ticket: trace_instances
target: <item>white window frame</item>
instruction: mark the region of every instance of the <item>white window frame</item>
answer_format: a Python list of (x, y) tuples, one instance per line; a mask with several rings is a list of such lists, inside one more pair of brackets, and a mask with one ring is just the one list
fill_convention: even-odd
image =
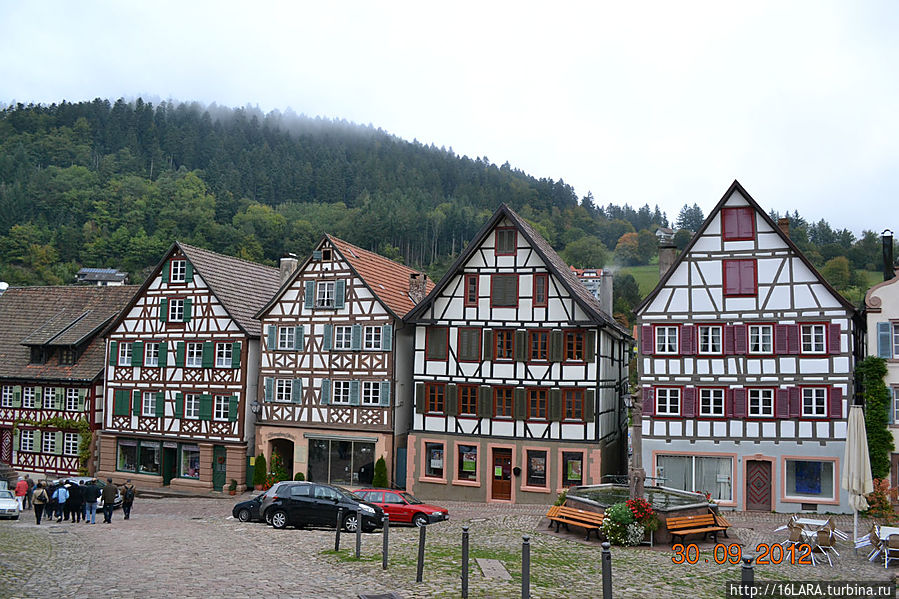
[[(805, 459), (789, 458), (784, 460), (783, 465), (783, 481), (784, 495), (785, 499), (795, 501), (800, 500), (805, 502), (816, 503), (823, 501), (834, 501), (839, 495), (839, 482), (837, 479), (837, 469), (835, 461), (826, 459)], [(788, 485), (788, 474), (790, 462), (820, 462), (823, 470), (825, 464), (830, 464), (832, 484), (826, 495), (822, 485), (822, 493), (819, 495), (806, 494), (808, 495), (791, 494)]]
[(156, 342), (147, 342), (144, 347), (144, 358), (143, 365), (146, 367), (158, 367), (159, 363), (159, 357), (160, 343)]
[(723, 353), (723, 327), (720, 325), (698, 325), (698, 354), (703, 355), (719, 355)]
[(774, 417), (774, 408), (775, 396), (774, 389), (766, 388), (750, 388), (746, 390), (747, 394), (747, 413), (748, 417), (768, 418)]
[(364, 326), (363, 345), (364, 350), (381, 350), (383, 346), (382, 335), (382, 326)]
[(78, 455), (79, 437), (79, 433), (65, 432), (63, 439), (63, 454), (69, 456), (74, 456)]
[[(762, 355), (770, 355), (774, 353), (774, 327), (770, 324), (764, 324), (760, 325), (748, 325), (748, 344), (747, 351), (749, 354)], [(755, 345), (759, 349), (752, 349)]]
[(656, 407), (655, 414), (658, 416), (679, 416), (681, 413), (681, 404), (682, 394), (680, 388), (673, 388), (661, 387), (655, 389), (655, 395)]
[(156, 396), (155, 392), (149, 391), (144, 391), (141, 395), (142, 400), (141, 403), (141, 416), (148, 417), (155, 417), (156, 413)]
[(232, 344), (229, 342), (220, 342), (215, 344), (215, 357), (216, 355), (215, 366), (218, 368), (226, 368), (231, 367), (233, 358), (232, 349)]
[(19, 435), (19, 451), (24, 452), (34, 452), (34, 430), (20, 430)]
[(352, 349), (352, 325), (334, 325), (334, 336), (333, 349), (338, 350), (348, 350)]
[(295, 347), (295, 328), (291, 326), (278, 326), (278, 333), (277, 350), (293, 350)]
[(700, 400), (699, 405), (699, 417), (725, 417), (725, 393), (724, 389), (718, 388), (699, 388), (699, 395)]
[(892, 357), (899, 357), (899, 323), (897, 323), (892, 326), (893, 337), (892, 335)]
[(79, 389), (70, 387), (71, 388), (66, 388), (66, 403), (65, 407), (66, 411), (78, 411), (79, 407)]
[(119, 342), (118, 347), (118, 354), (117, 365), (127, 367), (132, 365), (132, 354), (133, 348), (131, 342)]
[(42, 395), (42, 402), (44, 407), (47, 408), (51, 406), (56, 406), (56, 387), (44, 387)]
[(331, 400), (331, 404), (342, 405), (350, 405), (350, 380), (338, 380), (336, 381), (332, 381)]
[(673, 326), (654, 326), (655, 336), (655, 353), (660, 354), (677, 355), (679, 347), (679, 327), (675, 325)]
[(168, 322), (183, 322), (184, 318), (184, 304), (185, 300), (182, 298), (173, 298), (168, 300)]
[(316, 285), (315, 307), (320, 308), (335, 308), (336, 302), (335, 281), (318, 281)]
[(183, 417), (186, 419), (199, 419), (200, 413), (200, 394), (196, 393), (188, 393), (184, 395), (184, 410)]
[(826, 353), (826, 326), (823, 324), (805, 324), (801, 326), (801, 348), (803, 354), (821, 354)]
[(361, 405), (375, 406), (380, 405), (380, 397), (381, 381), (362, 381), (361, 388)]
[(186, 260), (172, 260), (171, 265), (169, 281), (171, 283), (182, 283), (186, 282)]
[(292, 380), (288, 379), (277, 379), (275, 385), (275, 390), (274, 401), (278, 402), (287, 403), (292, 402)]
[(41, 436), (41, 453), (48, 454), (55, 453), (55, 434), (50, 433), (46, 433)]
[(828, 397), (826, 387), (804, 387), (802, 390), (802, 407), (801, 412), (803, 418), (827, 418), (827, 405)]
[(13, 393), (13, 386), (2, 386), (2, 394), (0, 394), (0, 407), (12, 407)]
[(185, 349), (185, 367), (194, 368), (198, 368), (202, 367), (203, 349), (203, 342), (187, 342)]
[(215, 395), (214, 398), (214, 405), (213, 420), (218, 421), (227, 421), (229, 412), (229, 396)]
[(32, 409), (35, 408), (35, 403), (36, 395), (34, 386), (22, 387), (22, 399), (21, 408), (28, 408)]

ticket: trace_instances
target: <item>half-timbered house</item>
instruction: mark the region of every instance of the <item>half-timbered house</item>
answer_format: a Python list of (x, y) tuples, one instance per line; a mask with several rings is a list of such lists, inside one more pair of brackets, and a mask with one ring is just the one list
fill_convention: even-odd
[(10, 288), (0, 298), (0, 440), (0, 461), (20, 472), (35, 474), (42, 479), (95, 471), (94, 434), (102, 422), (105, 345), (100, 332), (119, 314), (138, 288), (131, 286), (111, 287), (44, 287)]
[(415, 324), (414, 364), (415, 406), (413, 430), (408, 439), (407, 489), (424, 497), (520, 503), (548, 503), (566, 486), (600, 483), (604, 474), (625, 472), (627, 369), (632, 337), (610, 317), (611, 305), (604, 308), (535, 229), (503, 203), (482, 228), (430, 294), (405, 317), (408, 324)]
[(776, 224), (736, 180), (656, 287), (636, 309), (640, 334), (639, 383), (642, 388), (642, 459), (649, 475), (665, 486), (707, 493), (723, 508), (759, 510), (836, 512), (848, 510), (846, 491), (840, 490), (840, 469), (845, 445), (847, 407), (853, 396), (853, 368), (859, 346), (856, 310), (824, 280), (788, 236), (788, 220)]
[(301, 472), (309, 480), (351, 485), (371, 484), (375, 461), (382, 456), (387, 464), (389, 481), (395, 479), (396, 456), (400, 456), (400, 471), (405, 465), (403, 450), (411, 413), (411, 334), (401, 319), (432, 286), (424, 274), (327, 234), (274, 298), (259, 313), (263, 328), (261, 375), (263, 382), (259, 391), (260, 415), (257, 425), (257, 450), (270, 457), (277, 450), (290, 474)]
[(260, 323), (253, 316), (275, 293), (279, 284), (279, 270), (176, 242), (112, 326), (108, 336), (104, 423), (101, 436), (100, 469), (102, 476), (134, 479), (137, 485), (221, 490), (223, 485), (234, 478), (242, 489), (246, 480), (248, 448), (252, 448), (253, 418), (247, 407), (255, 396), (258, 377)]

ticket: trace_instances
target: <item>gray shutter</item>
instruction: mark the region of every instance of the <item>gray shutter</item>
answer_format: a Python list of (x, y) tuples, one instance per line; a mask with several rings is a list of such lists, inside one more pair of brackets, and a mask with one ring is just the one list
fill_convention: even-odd
[(423, 415), (426, 411), (425, 384), (420, 382), (415, 384), (415, 404), (416, 412)]
[(514, 346), (513, 350), (516, 361), (522, 362), (527, 361), (528, 357), (527, 334), (527, 330), (520, 329), (515, 331), (514, 340)]
[(277, 327), (273, 325), (267, 325), (266, 329), (267, 345), (267, 349), (271, 351), (277, 348)]
[(350, 405), (355, 406), (360, 406), (360, 380), (350, 380)]
[(242, 346), (241, 342), (233, 342), (232, 345), (232, 355), (231, 368), (240, 368), (241, 360), (241, 350)]
[(488, 418), (493, 416), (493, 392), (491, 386), (484, 385), (479, 387), (478, 408), (478, 416)]
[(87, 393), (87, 389), (81, 387), (78, 391), (78, 403), (77, 407), (78, 411), (86, 411), (85, 402), (86, 397)]
[(183, 322), (190, 322), (192, 315), (192, 298), (185, 298), (183, 305), (184, 310), (183, 315)]
[(392, 351), (393, 332), (393, 328), (391, 324), (386, 324), (382, 326), (381, 336), (382, 350), (385, 351)]
[(892, 326), (890, 322), (877, 322), (877, 356), (881, 358), (888, 359), (892, 359)]
[(549, 362), (561, 362), (563, 358), (563, 331), (555, 329), (550, 331), (549, 340)]
[(42, 397), (43, 387), (35, 387), (34, 400), (34, 404), (36, 409), (42, 408)]
[(13, 391), (12, 408), (20, 408), (21, 406), (22, 391), (22, 387), (17, 385), (13, 387)]
[(321, 388), (320, 405), (330, 405), (330, 393), (331, 381), (328, 379), (323, 379), (321, 383)]
[(340, 309), (344, 307), (345, 303), (346, 281), (342, 279), (335, 281), (335, 308)]
[(19, 451), (20, 437), (20, 428), (16, 427), (13, 431), (13, 445), (12, 447), (13, 451)]
[(584, 418), (585, 422), (593, 422), (595, 419), (595, 408), (596, 394), (595, 389), (589, 389), (585, 391), (584, 412)]
[(322, 344), (323, 350), (328, 351), (332, 350), (333, 336), (333, 332), (332, 334), (333, 326), (330, 324), (325, 324), (323, 327), (323, 337)]
[(161, 417), (165, 415), (165, 396), (164, 392), (157, 392), (155, 395), (156, 403), (155, 410), (155, 414), (157, 417)]
[(889, 394), (889, 401), (887, 402), (888, 420), (889, 424), (895, 424), (896, 395), (896, 391), (894, 389), (890, 389)]
[(274, 399), (274, 379), (270, 377), (264, 377), (264, 402), (272, 402)]
[(292, 384), (291, 393), (291, 397), (292, 403), (297, 404), (302, 404), (303, 400), (302, 379), (293, 379)]
[(158, 358), (158, 363), (159, 367), (166, 367), (167, 365), (168, 346), (168, 342), (164, 341), (159, 343)]
[(312, 253), (312, 260), (315, 261), (321, 261), (322, 259), (322, 251), (320, 250), (314, 250)]
[(294, 327), (294, 347), (295, 351), (303, 351), (304, 347), (304, 325)]
[(55, 432), (54, 449), (53, 454), (58, 455), (63, 455), (63, 432), (59, 431)]
[(527, 402), (525, 389), (517, 386), (513, 391), (513, 418), (516, 420), (525, 420), (527, 417)]
[(358, 324), (352, 325), (351, 348), (353, 350), (361, 350), (362, 344), (362, 325)]
[(384, 381), (380, 383), (379, 391), (380, 395), (380, 406), (385, 407), (390, 407), (390, 395), (391, 385), (390, 381)]
[(493, 338), (493, 331), (490, 329), (483, 329), (483, 360), (488, 361), (492, 361), (494, 357)]
[(592, 363), (595, 359), (596, 342), (597, 336), (595, 330), (588, 330), (586, 336), (585, 359), (587, 363)]
[(304, 309), (314, 309), (315, 293), (315, 281), (305, 281), (304, 304)]
[(132, 344), (132, 351), (131, 366), (143, 366), (144, 360), (144, 343), (140, 341), (137, 341)]
[(168, 299), (163, 297), (160, 301), (159, 312), (158, 316), (160, 322), (167, 322), (168, 316)]
[(549, 420), (554, 421), (561, 421), (563, 417), (562, 395), (561, 390), (557, 388), (554, 388), (549, 390), (549, 401), (548, 412)]
[(449, 384), (446, 386), (445, 409), (445, 416), (458, 416), (458, 392), (457, 385), (453, 384)]

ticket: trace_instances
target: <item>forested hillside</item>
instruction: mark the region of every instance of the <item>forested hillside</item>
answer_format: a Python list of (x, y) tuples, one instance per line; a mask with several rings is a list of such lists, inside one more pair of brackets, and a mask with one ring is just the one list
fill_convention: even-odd
[[(129, 271), (137, 283), (175, 239), (225, 253), (273, 265), (286, 251), (304, 255), (325, 231), (438, 276), (502, 201), (529, 220), (573, 266), (648, 265), (656, 252), (654, 229), (669, 222), (657, 207), (602, 206), (590, 195), (581, 199), (563, 180), (537, 179), (507, 165), (495, 166), (485, 157), (469, 158), (445, 149), (402, 140), (376, 128), (274, 112), (181, 104), (95, 100), (91, 102), (12, 106), (0, 111), (0, 280), (15, 284), (69, 284), (80, 266), (115, 267)], [(843, 256), (848, 270), (843, 288), (862, 284), (851, 279), (851, 270), (879, 268), (879, 239), (871, 232), (858, 242), (848, 231), (831, 231), (825, 222), (809, 225), (793, 214), (799, 241), (819, 266)], [(679, 224), (689, 229), (703, 213), (695, 204), (678, 215)], [(690, 235), (682, 232), (677, 240), (683, 245)], [(834, 275), (843, 276), (842, 262)], [(624, 311), (632, 299), (618, 305)]]

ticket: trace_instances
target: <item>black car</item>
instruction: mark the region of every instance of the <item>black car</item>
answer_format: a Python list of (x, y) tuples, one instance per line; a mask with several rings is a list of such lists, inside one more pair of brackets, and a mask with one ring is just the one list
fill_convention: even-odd
[(261, 493), (252, 499), (238, 503), (232, 508), (232, 516), (242, 522), (257, 522), (262, 520), (262, 516), (260, 512), (260, 508), (262, 500), (265, 494)]
[(355, 532), (359, 523), (357, 514), (361, 514), (363, 532), (371, 532), (382, 525), (384, 513), (380, 507), (365, 501), (350, 491), (338, 486), (307, 482), (296, 482), (279, 487), (271, 504), (266, 510), (265, 517), (275, 528), (284, 528), (290, 525), (298, 527), (309, 526), (333, 527), (337, 525), (338, 511), (342, 507), (341, 526), (349, 532)]

